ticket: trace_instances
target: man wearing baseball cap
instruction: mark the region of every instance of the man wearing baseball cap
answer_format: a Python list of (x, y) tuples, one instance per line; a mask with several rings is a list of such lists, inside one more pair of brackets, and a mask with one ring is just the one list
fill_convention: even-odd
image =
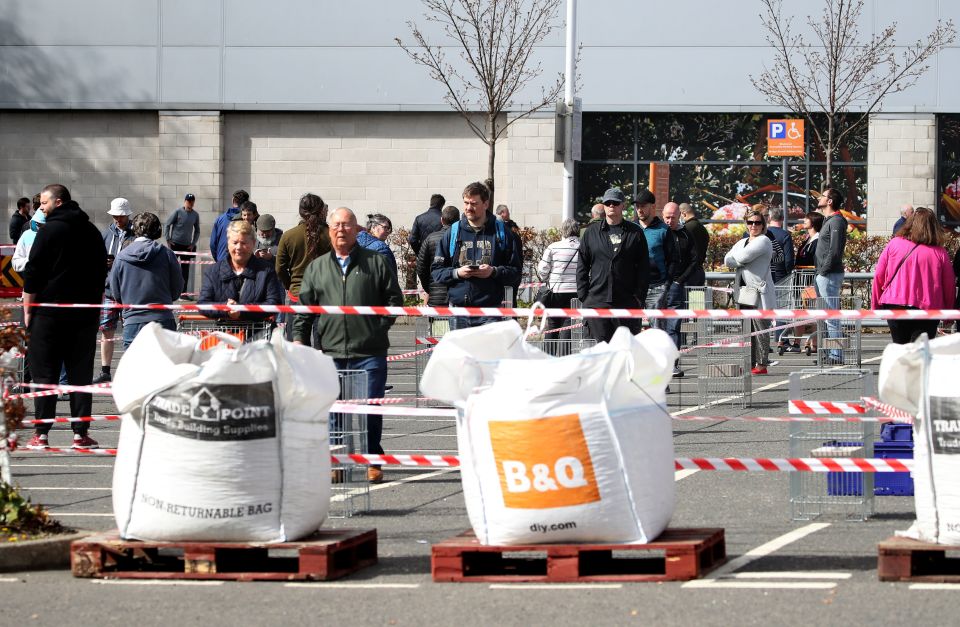
[[(184, 199), (183, 206), (172, 213), (165, 222), (165, 236), (169, 248), (176, 252), (196, 252), (198, 239), (200, 235), (199, 214), (194, 210), (195, 198), (193, 193), (187, 193)], [(184, 290), (186, 289), (191, 265), (181, 262), (193, 260), (193, 256), (178, 256), (183, 279)]]
[[(643, 308), (648, 287), (650, 263), (646, 239), (640, 226), (622, 218), (626, 199), (621, 189), (613, 187), (605, 191), (601, 201), (604, 207), (604, 219), (589, 224), (582, 234), (577, 269), (577, 295), (585, 308)], [(618, 326), (627, 326), (634, 335), (640, 330), (640, 319), (629, 319), (587, 318), (589, 335), (598, 342), (610, 340)]]
[(112, 308), (115, 303), (111, 296), (109, 288), (109, 271), (118, 253), (125, 244), (135, 238), (130, 224), (131, 206), (129, 200), (121, 197), (113, 200), (107, 213), (112, 217), (113, 221), (102, 233), (104, 244), (107, 254), (107, 266), (108, 276), (106, 281), (103, 301), (104, 307), (101, 311), (99, 328), (103, 340), (100, 345), (101, 363), (101, 373), (94, 379), (94, 383), (103, 383), (111, 381), (111, 367), (114, 350), (114, 339), (116, 330), (120, 320), (121, 310)]

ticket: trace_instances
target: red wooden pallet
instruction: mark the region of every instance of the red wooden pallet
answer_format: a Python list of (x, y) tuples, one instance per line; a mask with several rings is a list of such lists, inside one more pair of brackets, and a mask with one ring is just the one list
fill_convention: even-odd
[(719, 528), (689, 529), (667, 529), (655, 540), (646, 544), (541, 544), (498, 546), (482, 546), (471, 530), (432, 546), (432, 573), (434, 581), (519, 582), (652, 581), (678, 581), (698, 578), (726, 561), (724, 530)]
[(953, 583), (960, 583), (960, 557), (947, 555), (948, 551), (956, 554), (960, 553), (960, 546), (950, 546), (923, 542), (908, 538), (892, 537), (878, 544), (878, 578), (883, 581), (915, 581)]
[(272, 544), (227, 542), (151, 542), (122, 540), (117, 531), (94, 535), (72, 543), (71, 552), (72, 573), (76, 577), (103, 578), (191, 579), (263, 580), (334, 580), (377, 562), (377, 530), (345, 530), (319, 530), (305, 540)]

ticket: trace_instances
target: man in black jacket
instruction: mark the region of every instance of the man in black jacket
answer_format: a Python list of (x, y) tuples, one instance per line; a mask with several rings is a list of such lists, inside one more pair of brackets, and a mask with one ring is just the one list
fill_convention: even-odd
[(428, 235), (421, 245), (416, 261), (416, 272), (422, 288), (428, 295), (427, 306), (446, 306), (448, 303), (447, 286), (432, 280), (431, 271), (431, 266), (436, 253), (436, 248), (444, 234), (449, 230), (451, 225), (460, 220), (460, 211), (452, 205), (444, 208), (441, 214), (441, 229)]
[[(107, 270), (106, 250), (100, 233), (63, 185), (53, 184), (45, 187), (41, 194), (41, 207), (46, 216), (46, 226), (37, 233), (24, 273), (23, 301), (25, 322), (30, 335), (28, 350), (29, 365), (35, 383), (56, 384), (63, 364), (70, 385), (88, 385), (92, 382), (99, 314), (98, 308), (71, 309), (67, 308), (31, 308), (32, 303), (52, 303), (101, 304)], [(92, 407), (92, 395), (74, 392), (70, 396), (71, 417), (90, 416)], [(99, 444), (88, 436), (89, 423), (73, 422), (74, 448), (96, 448)], [(57, 396), (46, 396), (35, 400), (37, 418), (46, 419), (55, 418)], [(50, 424), (38, 426), (27, 448), (46, 448)]]
[[(701, 276), (703, 272), (702, 264), (697, 261), (703, 256), (696, 249), (697, 243), (690, 233), (680, 226), (680, 206), (674, 202), (667, 202), (662, 210), (662, 219), (670, 230), (678, 256), (675, 268), (676, 274), (674, 280), (667, 289), (664, 307), (673, 309), (684, 308), (687, 304), (686, 284), (690, 277), (699, 270)], [(677, 318), (666, 319), (665, 330), (673, 340), (677, 348), (681, 348), (682, 340), (680, 330), (683, 319)], [(673, 377), (682, 378), (685, 374), (679, 367), (679, 359), (674, 364)]]
[(682, 226), (694, 243), (694, 257), (690, 274), (686, 276), (684, 282), (685, 286), (705, 286), (705, 274), (706, 256), (710, 240), (710, 235), (706, 228), (699, 220), (693, 207), (687, 203), (681, 203), (679, 207), (683, 222)]
[[(585, 308), (641, 308), (646, 299), (649, 279), (650, 265), (646, 239), (642, 228), (636, 224), (623, 219), (625, 196), (619, 188), (609, 188), (602, 198), (605, 211), (605, 219), (590, 224), (584, 232), (581, 240), (577, 270), (577, 294)], [(598, 341), (609, 341), (618, 326), (626, 326), (634, 334), (640, 331), (640, 319), (631, 318), (625, 321), (603, 318), (587, 318), (589, 335)]]
[(430, 199), (430, 204), (428, 210), (415, 218), (407, 239), (415, 255), (418, 255), (423, 242), (429, 234), (440, 230), (441, 226), (441, 212), (445, 202), (445, 198), (439, 194), (433, 194)]

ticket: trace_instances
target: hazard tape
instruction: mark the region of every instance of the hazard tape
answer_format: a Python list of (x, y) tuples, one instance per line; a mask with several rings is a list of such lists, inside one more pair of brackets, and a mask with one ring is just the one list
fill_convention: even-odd
[[(913, 459), (861, 458), (675, 458), (674, 463), (675, 470), (793, 472), (877, 473), (911, 472), (913, 468)], [(331, 463), (335, 465), (362, 465), (422, 467), (460, 467), (460, 457), (451, 455), (413, 454), (395, 455), (348, 454), (330, 456)], [(49, 447), (42, 449), (16, 449), (16, 453), (37, 452), (57, 454), (78, 454), (115, 456), (118, 449), (86, 449)]]
[(123, 416), (117, 415), (97, 415), (93, 416), (73, 417), (58, 417), (47, 419), (36, 419), (22, 420), (22, 425), (31, 425), (50, 424), (83, 422), (116, 421), (121, 420)]
[(886, 403), (884, 403), (873, 397), (861, 397), (866, 405), (882, 413), (886, 416), (894, 420), (905, 422), (913, 422), (914, 416), (907, 412)]
[(434, 345), (438, 344), (441, 338), (433, 337), (415, 337), (415, 345)]
[(207, 260), (182, 260), (178, 262), (182, 265), (213, 265), (218, 263), (217, 261)]
[(87, 386), (80, 386), (30, 383), (21, 383), (17, 385), (24, 387), (47, 388), (43, 391), (6, 395), (5, 398), (16, 399), (28, 399), (59, 395), (61, 393), (67, 393), (74, 392), (96, 394), (112, 394), (110, 387), (111, 383), (94, 384)]
[(718, 342), (712, 342), (705, 344), (688, 347), (680, 350), (680, 354), (685, 354), (699, 349), (720, 347), (727, 348), (741, 348), (750, 346), (750, 342), (743, 342), (741, 340), (769, 333), (774, 331), (786, 329), (804, 325), (815, 321), (811, 319), (806, 319), (795, 322), (777, 326), (773, 326), (746, 334), (737, 335)]
[(428, 353), (433, 351), (435, 347), (432, 347), (424, 349), (410, 352), (397, 355), (391, 355), (386, 358), (387, 361), (390, 362), (403, 360), (420, 355)]
[(865, 404), (861, 402), (841, 402), (792, 400), (788, 400), (788, 408), (790, 414), (800, 414), (804, 415), (815, 414), (862, 414), (866, 413), (867, 409)]
[[(472, 307), (291, 305), (277, 305), (204, 303), (200, 304), (46, 303), (31, 303), (29, 306), (62, 309), (108, 309), (157, 310), (199, 312), (209, 311), (229, 312), (357, 315), (380, 316), (481, 317), (527, 317), (533, 315), (548, 317), (585, 318), (728, 319), (784, 320), (809, 318), (813, 320), (865, 320), (869, 319), (898, 320), (960, 320), (960, 309), (905, 310), (886, 310), (880, 309), (858, 310), (764, 309), (707, 309), (701, 310), (679, 309), (631, 309), (609, 308), (587, 309), (559, 308), (534, 309), (528, 308)], [(1, 303), (0, 308), (20, 308), (23, 303)]]

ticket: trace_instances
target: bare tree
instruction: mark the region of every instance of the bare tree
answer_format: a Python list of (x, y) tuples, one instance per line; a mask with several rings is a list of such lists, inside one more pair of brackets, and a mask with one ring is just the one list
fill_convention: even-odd
[[(431, 78), (442, 84), (446, 90), (445, 101), (464, 118), (470, 128), (488, 147), (488, 179), (493, 182), (497, 143), (515, 121), (554, 104), (563, 88), (562, 73), (554, 84), (542, 86), (539, 95), (530, 102), (516, 102), (519, 94), (542, 74), (541, 63), (533, 61), (534, 48), (557, 28), (557, 10), (561, 0), (423, 0), (426, 21), (440, 25), (447, 44), (459, 49), (460, 63), (448, 61), (443, 44), (433, 44), (414, 22), (407, 22), (415, 44), (406, 45), (397, 37), (396, 42), (413, 61), (427, 69)], [(510, 119), (503, 119), (503, 114), (508, 111), (520, 114)]]
[[(785, 17), (782, 12), (782, 0), (761, 0), (766, 12), (760, 15), (767, 41), (774, 50), (774, 63), (756, 78), (750, 76), (751, 82), (769, 101), (803, 116), (809, 123), (826, 159), (826, 180), (829, 184), (834, 153), (846, 136), (867, 121), (869, 115), (880, 108), (885, 96), (907, 90), (928, 70), (930, 57), (955, 40), (955, 31), (952, 20), (940, 21), (929, 35), (897, 52), (895, 40), (896, 23), (891, 24), (865, 41), (861, 41), (858, 25), (864, 4), (863, 0), (825, 0), (825, 7), (818, 19), (808, 15), (806, 20), (814, 39), (812, 44), (793, 29), (793, 17)], [(848, 122), (841, 129), (838, 123), (849, 114)]]

